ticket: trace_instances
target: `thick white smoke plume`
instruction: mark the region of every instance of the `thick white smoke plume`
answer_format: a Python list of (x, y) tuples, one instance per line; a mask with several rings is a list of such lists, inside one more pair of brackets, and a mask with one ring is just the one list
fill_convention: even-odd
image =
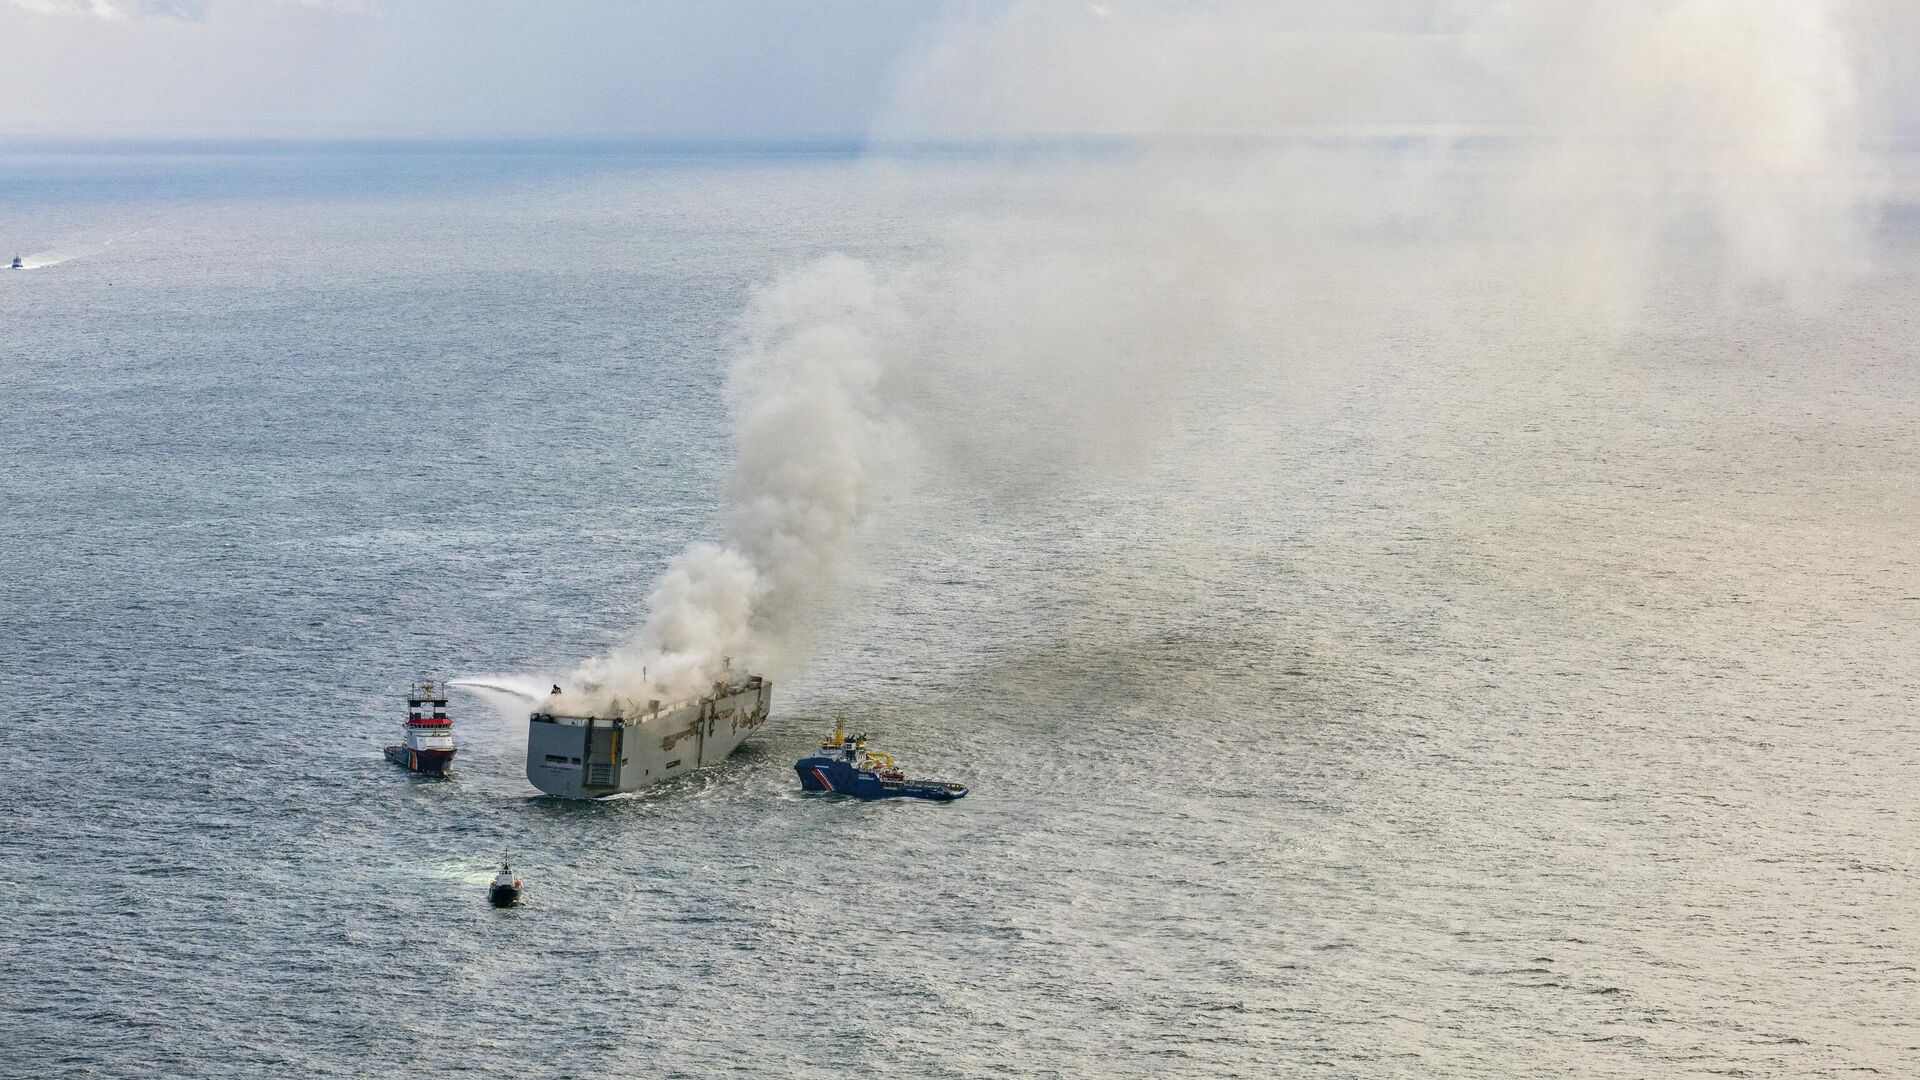
[[(991, 504), (1010, 482), (1155, 462), (1164, 435), (1248, 417), (1331, 372), (1363, 379), (1374, 356), (1495, 347), (1522, 325), (1532, 337), (1627, 332), (1642, 305), (1677, 294), (1689, 306), (1814, 295), (1863, 262), (1879, 186), (1877, 45), (1892, 7), (1839, 0), (1398, 0), (1348, 5), (1279, 1), (1046, 3), (974, 6), (911, 61), (879, 141), (1005, 144), (1092, 140), (1122, 153), (1019, 159), (1004, 166), (1005, 193), (1045, 188), (1047, 197), (967, 222), (938, 263), (882, 272), (839, 258), (800, 271), (756, 300), (731, 386), (739, 459), (727, 488), (726, 539), (685, 551), (664, 573), (635, 642), (578, 670), (575, 682), (633, 702), (687, 693), (715, 677), (723, 657), (777, 672), (805, 655), (807, 625), (829, 603), (880, 473), (906, 453), (893, 418), (909, 422), (931, 468), (960, 481), (988, 477), (979, 501)], [(1210, 444), (1179, 466), (1189, 488), (1223, 479), (1236, 448)]]
[(669, 700), (697, 692), (721, 676), (724, 661), (778, 674), (805, 652), (811, 616), (839, 582), (852, 534), (873, 498), (876, 478), (890, 457), (885, 448), (897, 439), (881, 394), (886, 362), (899, 351), (900, 319), (893, 300), (863, 263), (838, 255), (799, 270), (758, 296), (743, 323), (743, 339), (729, 382), (737, 457), (726, 489), (725, 542), (695, 544), (671, 562), (649, 599), (649, 614), (632, 643), (575, 671), (563, 709), (643, 708), (649, 699)]

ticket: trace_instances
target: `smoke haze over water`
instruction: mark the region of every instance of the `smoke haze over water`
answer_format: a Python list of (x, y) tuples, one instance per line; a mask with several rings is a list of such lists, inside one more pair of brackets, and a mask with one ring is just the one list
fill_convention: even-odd
[[(908, 64), (881, 140), (1019, 144), (1035, 140), (1124, 139), (1120, 151), (1007, 155), (1001, 197), (953, 232), (940, 256), (912, 266), (870, 266), (843, 256), (798, 269), (757, 297), (745, 318), (729, 391), (739, 458), (727, 486), (722, 542), (691, 546), (664, 571), (634, 641), (574, 672), (574, 684), (633, 700), (684, 695), (715, 678), (723, 656), (778, 677), (803, 662), (820, 625), (832, 622), (850, 554), (869, 541), (872, 512), (887, 491), (963, 491), (987, 518), (1096, 477), (1172, 475), (1186, 488), (1230, 488), (1239, 449), (1170, 438), (1230, 415), (1280, 425), (1328, 382), (1371, 378), (1379, 357), (1607, 339), (1627, 342), (1647, 306), (1698, 309), (1708, 331), (1758, 304), (1814, 304), (1863, 266), (1881, 187), (1874, 31), (1894, 9), (1874, 4), (1650, 0), (1625, 4), (1523, 3), (1382, 4), (1336, 16), (1306, 4), (1010, 4), (951, 23)], [(1022, 199), (1035, 176), (1073, 193), (1065, 203)]]

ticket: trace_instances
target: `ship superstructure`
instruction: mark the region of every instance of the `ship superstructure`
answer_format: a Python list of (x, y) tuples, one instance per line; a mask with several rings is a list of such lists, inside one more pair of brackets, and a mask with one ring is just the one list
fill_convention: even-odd
[(450, 716), (447, 709), (448, 700), (443, 684), (423, 680), (408, 692), (407, 715), (403, 725), (403, 742), (385, 747), (385, 757), (413, 771), (435, 776), (445, 775), (456, 753)]
[(722, 761), (766, 721), (772, 698), (772, 683), (758, 675), (735, 675), (730, 671), (703, 695), (674, 702), (622, 702), (621, 707), (604, 709), (613, 715), (570, 715), (548, 708), (530, 715), (526, 769), (527, 779), (544, 793), (569, 798), (599, 798), (639, 789)]

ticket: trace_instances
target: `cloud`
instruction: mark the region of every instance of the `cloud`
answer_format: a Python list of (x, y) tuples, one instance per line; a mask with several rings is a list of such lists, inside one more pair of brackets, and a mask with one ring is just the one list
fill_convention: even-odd
[[(110, 21), (155, 18), (194, 22), (206, 20), (209, 12), (209, 0), (0, 0), (0, 8), (12, 8), (37, 14), (90, 17)], [(374, 0), (243, 0), (257, 4), (313, 8), (332, 11), (366, 13), (373, 10)]]
[(1157, 0), (1111, 0), (1077, 7), (1039, 0), (967, 9), (905, 65), (892, 113), (879, 118), (874, 131), (881, 140), (1092, 137), (1256, 137), (1313, 129), (1369, 127), (1388, 122), (1434, 124), (1452, 118), (1448, 110), (1467, 72), (1458, 33), (1445, 33), (1423, 3), (1387, 0), (1344, 8), (1299, 0), (1221, 0), (1203, 5)]
[[(1907, 0), (1383, 0), (1338, 4), (1309, 0), (1007, 0), (965, 6), (900, 65), (899, 92), (871, 127), (880, 141), (1095, 138), (1255, 138), (1313, 132), (1500, 132), (1555, 126), (1571, 107), (1594, 129), (1612, 121), (1613, 95), (1654, 122), (1646, 133), (1664, 138), (1711, 138), (1729, 110), (1766, 110), (1779, 125), (1752, 128), (1753, 137), (1784, 143), (1827, 136), (1828, 102), (1839, 95), (1860, 97), (1860, 115), (1890, 113), (1915, 126), (1920, 65), (1902, 45), (1920, 31), (1920, 4)], [(1661, 113), (1669, 96), (1684, 107), (1672, 115)]]
[(135, 18), (168, 18), (186, 21), (198, 21), (206, 16), (205, 0), (0, 0), (0, 6), (7, 6), (39, 14), (71, 16), (89, 16), (106, 20), (121, 20)]

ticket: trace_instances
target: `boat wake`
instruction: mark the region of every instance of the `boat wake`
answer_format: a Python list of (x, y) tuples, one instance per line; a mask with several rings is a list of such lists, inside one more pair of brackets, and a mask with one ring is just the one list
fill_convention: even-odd
[[(20, 265), (13, 269), (26, 270), (48, 268), (101, 252), (111, 241), (106, 243), (82, 248), (64, 249), (19, 255)], [(5, 255), (0, 255), (0, 259), (4, 259)], [(7, 265), (3, 261), (0, 266)]]
[[(140, 229), (73, 247), (62, 248), (29, 255), (19, 255), (20, 264), (12, 269), (29, 270), (53, 267), (82, 258), (102, 254), (117, 243), (153, 232), (160, 225), (150, 225)], [(0, 253), (0, 267), (6, 266), (6, 256)]]

